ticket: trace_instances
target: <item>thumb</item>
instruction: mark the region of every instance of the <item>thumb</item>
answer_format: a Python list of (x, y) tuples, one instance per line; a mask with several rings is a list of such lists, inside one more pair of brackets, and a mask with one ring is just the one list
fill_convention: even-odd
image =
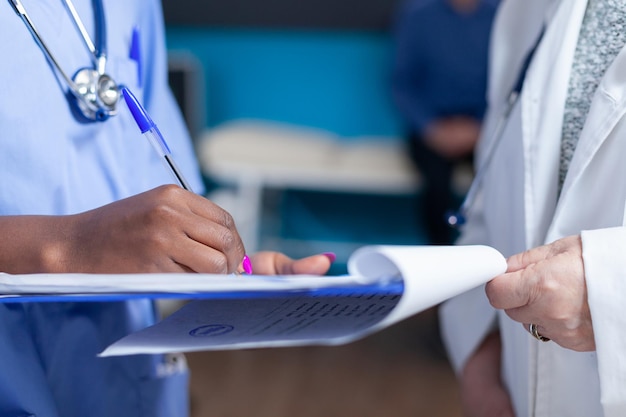
[(322, 275), (326, 274), (335, 258), (333, 254), (319, 254), (296, 260), (290, 260), (281, 265), (276, 265), (281, 274), (297, 274), (318, 275)]

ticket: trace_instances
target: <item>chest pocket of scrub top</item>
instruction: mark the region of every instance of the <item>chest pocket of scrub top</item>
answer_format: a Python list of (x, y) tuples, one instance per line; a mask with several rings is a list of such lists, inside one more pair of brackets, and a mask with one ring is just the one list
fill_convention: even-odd
[[(119, 87), (124, 86), (128, 87), (137, 98), (143, 98), (143, 85), (140, 81), (140, 78), (143, 82), (143, 74), (139, 74), (141, 65), (129, 57), (121, 56), (114, 56), (108, 58), (107, 69), (110, 74), (118, 84)], [(118, 112), (123, 112), (127, 111), (123, 97), (120, 97), (120, 100), (118, 104)]]

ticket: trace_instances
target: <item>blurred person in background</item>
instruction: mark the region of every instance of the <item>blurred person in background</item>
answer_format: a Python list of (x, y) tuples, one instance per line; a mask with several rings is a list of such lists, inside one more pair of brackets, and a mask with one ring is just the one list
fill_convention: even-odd
[(456, 196), (452, 188), (453, 171), (459, 163), (471, 161), (475, 144), (478, 138), (486, 105), (487, 53), (492, 21), (499, 0), (405, 0), (398, 9), (393, 28), (395, 48), (395, 58), (393, 62), (393, 97), (408, 130), (408, 147), (410, 155), (423, 179), (422, 208), (417, 224), (425, 224), (429, 244), (451, 244), (455, 237), (445, 220), (447, 212), (455, 207)]

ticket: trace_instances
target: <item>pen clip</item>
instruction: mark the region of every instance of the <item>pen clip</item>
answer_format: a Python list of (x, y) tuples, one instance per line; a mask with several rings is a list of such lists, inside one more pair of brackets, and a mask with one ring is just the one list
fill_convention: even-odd
[(131, 42), (129, 54), (129, 58), (136, 62), (137, 68), (137, 84), (140, 89), (143, 85), (142, 64), (140, 34), (139, 28), (136, 25), (133, 29), (131, 37)]

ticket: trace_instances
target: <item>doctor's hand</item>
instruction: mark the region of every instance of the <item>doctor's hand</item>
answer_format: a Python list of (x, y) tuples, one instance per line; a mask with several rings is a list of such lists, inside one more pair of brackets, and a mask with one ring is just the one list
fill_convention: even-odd
[(244, 247), (230, 215), (225, 211), (205, 198), (173, 185), (166, 185), (107, 205), (90, 211), (70, 216), (63, 216), (65, 224), (59, 231), (63, 236), (63, 240), (49, 256), (59, 271), (103, 273), (178, 272), (230, 273), (237, 270), (244, 256)]
[(587, 299), (587, 293), (582, 256), (582, 245), (580, 236), (571, 236), (556, 241), (550, 244), (535, 248), (513, 256), (507, 260), (508, 266), (507, 272), (495, 278), (486, 285), (486, 293), (493, 307), (505, 310), (508, 316), (521, 323), (527, 331), (531, 323), (536, 325), (539, 334), (566, 348), (578, 351), (595, 351), (595, 344), (590, 311)]
[(460, 387), (461, 403), (464, 417), (515, 417), (510, 397), (501, 380), (501, 341), (500, 336), (497, 332), (489, 335), (467, 361), (460, 376)]

